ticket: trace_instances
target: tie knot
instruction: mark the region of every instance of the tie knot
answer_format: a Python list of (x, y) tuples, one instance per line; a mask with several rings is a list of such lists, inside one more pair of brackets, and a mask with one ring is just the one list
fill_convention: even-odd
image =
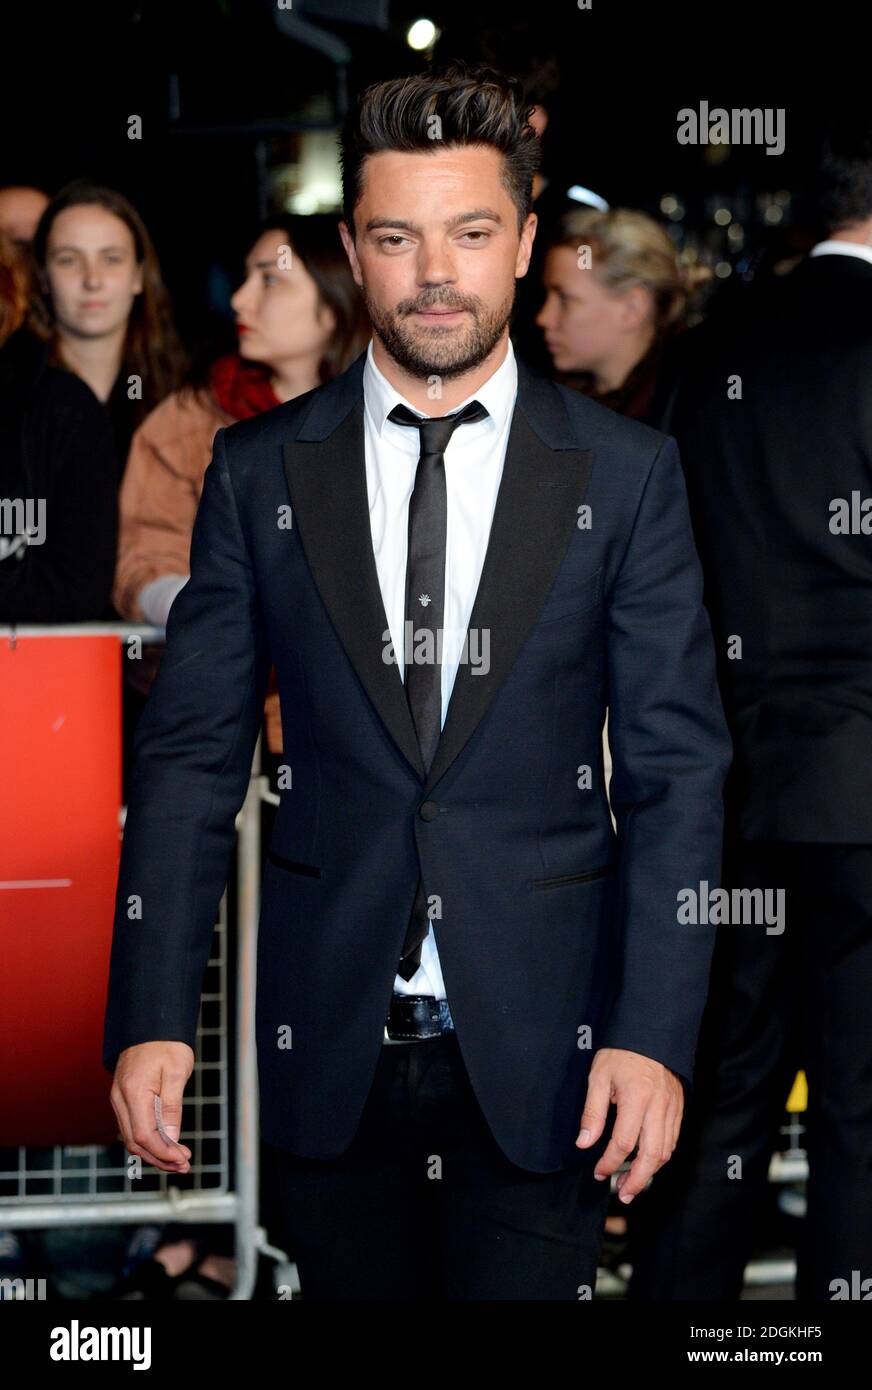
[(388, 419), (398, 424), (417, 427), (421, 437), (421, 454), (443, 454), (456, 427), (461, 424), (477, 421), (488, 417), (488, 411), (479, 401), (473, 400), (456, 413), (441, 417), (424, 418), (416, 415), (402, 404), (396, 406), (388, 415)]

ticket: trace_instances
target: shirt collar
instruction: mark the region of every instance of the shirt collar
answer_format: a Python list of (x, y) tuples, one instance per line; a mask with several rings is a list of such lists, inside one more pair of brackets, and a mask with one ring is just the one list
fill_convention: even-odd
[(810, 257), (827, 254), (843, 254), (855, 256), (872, 263), (872, 246), (835, 239), (829, 239), (818, 243), (809, 252)]
[[(517, 390), (517, 364), (512, 344), (510, 339), (504, 360), (487, 381), (449, 413), (454, 413), (470, 401), (477, 400), (487, 409), (490, 419), (499, 431), (504, 427), (514, 407)], [(363, 375), (363, 383), (365, 406), (379, 435), (383, 435), (386, 423), (390, 429), (395, 428), (386, 418), (397, 404), (402, 404), (418, 415), (423, 414), (395, 389), (376, 365), (373, 353), (373, 342), (369, 341)], [(395, 426), (405, 438), (409, 431), (400, 426)], [(434, 414), (447, 413), (440, 410), (436, 400)], [(482, 421), (481, 425), (488, 426), (490, 421)]]

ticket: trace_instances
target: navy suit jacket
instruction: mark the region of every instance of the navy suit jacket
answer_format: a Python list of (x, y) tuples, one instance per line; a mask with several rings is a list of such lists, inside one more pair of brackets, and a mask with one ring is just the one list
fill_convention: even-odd
[[(658, 1060), (690, 1083), (713, 946), (713, 928), (678, 924), (678, 893), (720, 877), (723, 784), (731, 756), (677, 448), (672, 439), (553, 384), (519, 362), (519, 388), (484, 566), (469, 626), (490, 633), (489, 669), (461, 662), (434, 762), (424, 771), (398, 665), (385, 660), (387, 623), (372, 549), (365, 472), (361, 357), (335, 382), (217, 433), (192, 536), (191, 577), (171, 608), (164, 659), (138, 727), (117, 896), (103, 1060), (112, 1071), (121, 1049), (148, 1040), (195, 1041), (201, 985), (273, 662), (277, 670), (289, 788), (282, 793), (264, 873), (258, 946), (257, 1035), (262, 1132), (266, 1141), (306, 1157), (338, 1156), (353, 1138), (382, 1051), (384, 1023), (419, 873), (442, 909), (433, 927), (459, 1046), (478, 1101), (499, 1147), (515, 1164), (532, 1171), (556, 1171), (573, 1154), (592, 1056), (601, 1047), (626, 1048)], [(604, 785), (602, 733), (608, 709), (615, 832)], [(141, 919), (127, 915), (132, 894), (141, 902)]]

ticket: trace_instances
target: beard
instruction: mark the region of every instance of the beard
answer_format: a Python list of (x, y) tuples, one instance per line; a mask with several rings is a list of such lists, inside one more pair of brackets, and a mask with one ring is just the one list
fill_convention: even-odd
[[(477, 296), (462, 295), (449, 288), (426, 291), (415, 299), (401, 301), (393, 310), (386, 310), (372, 300), (364, 286), (364, 297), (373, 329), (394, 361), (402, 370), (415, 377), (424, 378), (436, 376), (448, 381), (478, 367), (494, 349), (510, 320), (515, 294), (513, 285), (511, 293), (497, 308), (491, 309)], [(437, 307), (469, 311), (470, 318), (466, 325), (441, 326), (436, 324), (428, 326), (408, 322), (413, 314)]]

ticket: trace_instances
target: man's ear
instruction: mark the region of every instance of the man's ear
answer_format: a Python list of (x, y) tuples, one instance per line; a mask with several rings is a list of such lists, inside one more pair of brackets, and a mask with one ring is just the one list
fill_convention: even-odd
[(526, 275), (529, 265), (538, 222), (537, 214), (530, 212), (527, 217), (521, 231), (520, 240), (516, 261), (515, 276), (520, 278)]
[(351, 271), (356, 284), (362, 287), (363, 279), (355, 247), (353, 234), (345, 221), (341, 220), (339, 224), (339, 233), (350, 264)]

